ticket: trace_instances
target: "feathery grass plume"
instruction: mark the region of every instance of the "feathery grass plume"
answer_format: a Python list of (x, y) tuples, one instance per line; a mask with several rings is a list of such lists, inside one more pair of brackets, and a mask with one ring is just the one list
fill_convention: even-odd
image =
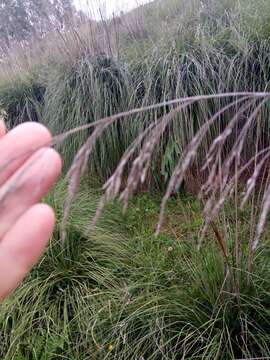
[(244, 196), (241, 203), (241, 208), (242, 210), (249, 199), (255, 188), (258, 178), (260, 175), (263, 169), (263, 168), (266, 164), (266, 163), (270, 156), (269, 148), (268, 148), (263, 151), (264, 153), (267, 152), (264, 156), (264, 154), (260, 154), (263, 155), (262, 159), (260, 159), (256, 166), (252, 175), (248, 180), (246, 184), (246, 188), (244, 194)]
[[(102, 134), (108, 126), (112, 125), (117, 119), (124, 115), (119, 114), (110, 118), (104, 119), (97, 123), (95, 129), (86, 142), (80, 150), (76, 156), (70, 169), (68, 173), (69, 181), (69, 195), (66, 201), (62, 227), (63, 231), (62, 242), (65, 238), (65, 226), (70, 208), (72, 201), (76, 195), (76, 190), (83, 175), (86, 169), (88, 161), (94, 145), (97, 140)], [(157, 134), (156, 138), (152, 136), (150, 137), (155, 140), (150, 145), (149, 154), (152, 155), (153, 149), (161, 134), (165, 130), (163, 122), (151, 130), (156, 130)], [(167, 122), (171, 120), (172, 113), (169, 113), (163, 120), (167, 121)], [(135, 113), (146, 109), (140, 109), (127, 112), (130, 116), (132, 112)], [(148, 167), (150, 164), (150, 158), (148, 161)], [(140, 182), (144, 183), (145, 178)], [(187, 107), (189, 103), (183, 105)], [(137, 175), (141, 172), (136, 171)], [(173, 111), (179, 111), (179, 108)], [(137, 182), (136, 187), (138, 186), (138, 181)], [(146, 143), (149, 144), (150, 140)]]
[[(221, 209), (226, 199), (231, 196), (235, 182), (235, 177), (230, 177), (231, 166), (235, 163), (240, 166), (239, 160), (248, 131), (251, 127), (254, 119), (268, 99), (269, 93), (237, 93), (233, 94), (225, 94), (193, 97), (175, 100), (166, 103), (174, 104), (181, 103), (183, 104), (170, 112), (156, 123), (145, 129), (126, 151), (114, 174), (104, 186), (105, 193), (101, 200), (94, 219), (96, 223), (103, 208), (107, 202), (114, 199), (119, 195), (126, 207), (129, 198), (137, 188), (139, 184), (144, 183), (154, 149), (164, 131), (176, 113), (183, 110), (197, 101), (228, 97), (238, 97), (236, 100), (222, 108), (199, 130), (187, 148), (183, 158), (179, 161), (162, 202), (160, 218), (158, 229), (160, 231), (166, 203), (171, 195), (178, 189), (187, 171), (195, 159), (202, 140), (211, 129), (211, 125), (217, 121), (223, 113), (236, 106), (240, 107), (235, 115), (221, 133), (217, 139), (213, 139), (213, 143), (209, 145), (209, 150), (206, 154), (205, 164), (207, 165), (211, 180), (212, 188), (208, 177), (204, 185), (208, 199), (205, 204), (206, 228)], [(64, 229), (70, 207), (80, 180), (86, 168), (87, 163), (97, 138), (101, 136), (105, 129), (120, 118), (162, 106), (162, 104), (146, 107), (147, 108), (136, 109), (112, 116), (68, 132), (62, 135), (62, 139), (70, 135), (88, 128), (94, 128), (93, 132), (75, 158), (68, 175), (70, 176), (69, 195), (66, 203), (62, 227)], [(233, 147), (225, 156), (221, 168), (218, 162), (227, 139), (235, 127), (239, 128), (237, 120), (241, 114), (249, 110), (259, 99), (262, 99), (248, 117), (242, 129), (238, 130), (239, 134)], [(120, 194), (123, 171), (138, 146), (140, 146), (139, 155), (132, 161), (132, 165), (128, 180)], [(213, 149), (218, 146), (220, 148), (215, 158)], [(239, 174), (243, 173), (240, 167)], [(222, 182), (218, 181), (221, 175)]]
[[(231, 172), (232, 165), (235, 161), (236, 167), (240, 166), (240, 157), (243, 147), (245, 139), (247, 132), (251, 127), (252, 121), (253, 121), (263, 105), (268, 99), (264, 99), (255, 109), (252, 114), (248, 117), (247, 121), (237, 138), (233, 147), (227, 156), (223, 161), (221, 168), (217, 168), (214, 164), (214, 170), (216, 170), (215, 176), (211, 175), (211, 179), (216, 179), (216, 181), (212, 183), (211, 188), (212, 195), (207, 201), (205, 208), (205, 215), (210, 219), (217, 214), (220, 205), (225, 201), (226, 197), (222, 197), (222, 192), (226, 189)], [(219, 190), (220, 194), (220, 203), (216, 201), (215, 196)], [(217, 159), (216, 163), (217, 163), (219, 154), (217, 151)], [(233, 121), (233, 125), (235, 125), (235, 121)], [(218, 207), (217, 203), (219, 203)], [(225, 134), (226, 136), (226, 129)], [(215, 206), (214, 204), (216, 202)]]
[[(253, 121), (256, 117), (261, 108), (268, 99), (268, 97), (259, 103), (259, 104), (247, 119), (246, 123), (240, 132), (238, 136), (232, 149), (220, 167), (217, 171), (216, 177), (216, 181), (212, 183), (212, 193), (206, 203), (204, 211), (206, 219), (206, 223), (203, 232), (205, 232), (208, 226), (212, 220), (218, 213), (224, 204), (227, 199), (233, 194), (233, 189), (238, 187), (238, 181), (239, 177), (237, 173), (240, 172), (242, 165), (240, 161), (241, 152), (247, 135), (247, 131), (250, 130)], [(262, 233), (265, 222), (261, 219), (258, 225), (257, 229), (259, 229), (259, 224), (261, 225), (260, 230), (257, 230), (257, 235), (253, 241), (257, 244)], [(235, 176), (233, 176), (234, 182), (230, 180), (231, 176), (231, 172), (233, 171), (233, 166), (235, 166)], [(264, 217), (267, 212), (267, 208), (264, 208), (265, 212), (260, 214)], [(252, 245), (252, 251), (254, 251), (257, 246)]]
[[(160, 218), (156, 233), (160, 231), (166, 203), (171, 195), (178, 189), (184, 179), (185, 174), (195, 159), (202, 141), (211, 129), (211, 125), (215, 124), (226, 111), (244, 102), (233, 118), (218, 137), (214, 139), (207, 152), (205, 162), (208, 167), (212, 186), (210, 198), (210, 182), (205, 182), (206, 193), (208, 197), (205, 207), (206, 225), (210, 223), (217, 214), (228, 196), (232, 193), (233, 183), (229, 182), (229, 187), (226, 179), (229, 179), (231, 165), (235, 159), (239, 166), (239, 159), (247, 132), (256, 116), (269, 97), (268, 93), (247, 93), (236, 93), (189, 97), (170, 101), (146, 107), (128, 111), (73, 129), (54, 138), (54, 143), (64, 142), (68, 136), (93, 128), (94, 130), (75, 157), (69, 172), (69, 195), (66, 201), (62, 227), (64, 239), (65, 235), (64, 230), (72, 200), (74, 199), (79, 182), (85, 171), (91, 153), (97, 140), (109, 126), (115, 123), (118, 119), (128, 117), (138, 113), (155, 109), (168, 105), (179, 105), (162, 118), (155, 124), (150, 125), (126, 152), (115, 173), (104, 186), (105, 196), (97, 213), (99, 213), (105, 202), (116, 198), (120, 192), (123, 170), (136, 148), (142, 144), (137, 158), (133, 160), (127, 183), (120, 196), (126, 206), (129, 198), (140, 184), (145, 181), (147, 172), (150, 165), (154, 149), (164, 131), (177, 112), (183, 111), (195, 102), (208, 101), (214, 99), (231, 98), (236, 97), (237, 99), (219, 110), (210, 120), (205, 123), (191, 141), (175, 169), (162, 202)], [(240, 132), (240, 137), (238, 137), (232, 149), (224, 159), (221, 169), (217, 166), (222, 147), (224, 147), (225, 141), (232, 131), (233, 127), (237, 125), (237, 117), (249, 108), (253, 100), (256, 101), (263, 99), (250, 116)], [(208, 160), (213, 158), (213, 150), (218, 144), (220, 149), (212, 163)], [(220, 190), (219, 176), (222, 169), (222, 181)], [(219, 189), (220, 191), (219, 199), (215, 199)]]
[(223, 108), (208, 121), (204, 125), (198, 132), (194, 137), (191, 142), (188, 146), (183, 156), (179, 161), (173, 173), (171, 178), (166, 192), (164, 197), (162, 201), (161, 208), (160, 216), (156, 231), (156, 236), (160, 233), (163, 221), (165, 209), (166, 204), (171, 195), (178, 190), (182, 183), (185, 175), (190, 166), (191, 166), (197, 155), (199, 147), (206, 134), (209, 130), (211, 126), (220, 116), (224, 112), (237, 104), (240, 101), (238, 100), (230, 104)]

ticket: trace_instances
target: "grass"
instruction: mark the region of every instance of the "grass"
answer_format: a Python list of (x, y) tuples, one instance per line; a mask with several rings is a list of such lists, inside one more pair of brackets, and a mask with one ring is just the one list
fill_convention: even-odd
[[(122, 216), (120, 207), (116, 204), (109, 205), (95, 232), (89, 236), (84, 233), (99, 196), (83, 185), (73, 206), (68, 225), (68, 236), (63, 249), (59, 243), (59, 230), (57, 226), (51, 243), (43, 259), (11, 298), (1, 305), (0, 334), (1, 335), (1, 359), (134, 359), (219, 359), (269, 357), (270, 353), (267, 340), (270, 334), (269, 299), (269, 253), (267, 245), (256, 254), (258, 258), (251, 283), (247, 285), (245, 276), (241, 277), (240, 294), (235, 293), (233, 277), (238, 273), (245, 273), (245, 263), (241, 268), (228, 273), (221, 253), (210, 231), (201, 253), (196, 250), (199, 230), (202, 224), (200, 204), (191, 197), (183, 194), (170, 201), (167, 221), (164, 231), (158, 239), (153, 236), (152, 230), (158, 217), (159, 196), (146, 194), (138, 196), (132, 203), (127, 213)], [(59, 220), (65, 191), (62, 182), (47, 200), (56, 208)], [(233, 220), (226, 228), (232, 228)]]

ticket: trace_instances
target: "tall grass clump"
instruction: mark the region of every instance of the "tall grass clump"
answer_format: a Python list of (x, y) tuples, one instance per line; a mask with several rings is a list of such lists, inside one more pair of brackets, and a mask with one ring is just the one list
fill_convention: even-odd
[[(129, 95), (128, 97), (129, 86), (124, 69), (114, 63), (112, 59), (102, 56), (92, 59), (91, 56), (86, 54), (83, 58), (72, 64), (65, 64), (58, 67), (51, 73), (45, 95), (45, 103), (43, 115), (44, 120), (54, 134), (61, 133), (74, 127), (93, 122), (98, 119), (123, 110), (128, 107)], [(123, 132), (120, 124), (105, 132), (104, 141), (100, 141), (97, 145), (97, 149), (93, 161), (93, 166), (99, 170), (98, 164), (104, 164), (104, 173), (97, 173), (104, 177), (109, 174), (123, 150), (123, 144), (120, 143), (123, 138)], [(82, 134), (81, 138), (76, 138), (73, 144), (69, 142), (63, 151), (69, 153), (69, 157), (74, 154), (78, 147), (85, 139), (85, 134)]]
[[(42, 119), (55, 135), (74, 127), (88, 124), (102, 118), (124, 111), (165, 102), (172, 99), (195, 95), (245, 91), (250, 92), (267, 92), (269, 88), (269, 60), (267, 55), (270, 49), (266, 41), (250, 45), (244, 50), (235, 49), (233, 56), (220, 49), (206, 47), (190, 49), (188, 54), (178, 53), (177, 49), (172, 49), (165, 54), (158, 50), (153, 50), (143, 59), (135, 57), (132, 62), (114, 60), (106, 56), (92, 57), (88, 54), (71, 63), (65, 63), (52, 70), (47, 80)], [(164, 133), (154, 155), (152, 170), (148, 175), (148, 183), (160, 188), (166, 184), (179, 157), (198, 130), (206, 121), (228, 103), (227, 98), (199, 102), (184, 111), (176, 114)], [(116, 124), (106, 130), (96, 144), (91, 159), (91, 169), (102, 180), (106, 180), (112, 174), (125, 150), (149, 124), (155, 124), (159, 117), (169, 113), (174, 107), (166, 105), (152, 111), (142, 112)], [(79, 136), (74, 137), (62, 148), (68, 163), (78, 149), (84, 142), (89, 133), (81, 132)], [(232, 107), (231, 111), (221, 114), (217, 126), (212, 126), (210, 135), (214, 140), (233, 115), (236, 109)], [(268, 130), (267, 121), (263, 120), (264, 135)], [(202, 147), (201, 159), (205, 154), (209, 145)]]
[(0, 107), (5, 110), (7, 123), (9, 127), (13, 127), (18, 124), (27, 121), (41, 121), (41, 112), (45, 90), (44, 85), (39, 81), (37, 73), (28, 73), (21, 76), (9, 77), (0, 80)]

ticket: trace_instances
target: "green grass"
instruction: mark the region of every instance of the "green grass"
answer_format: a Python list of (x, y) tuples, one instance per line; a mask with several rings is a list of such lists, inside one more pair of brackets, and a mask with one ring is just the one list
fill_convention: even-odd
[[(59, 243), (59, 225), (55, 230), (53, 238), (43, 259), (11, 298), (1, 305), (0, 330), (1, 344), (0, 351), (2, 359), (135, 359), (225, 359), (270, 356), (267, 339), (270, 335), (269, 297), (270, 285), (269, 252), (265, 246), (260, 252), (251, 284), (247, 285), (245, 276), (241, 276), (240, 295), (235, 294), (233, 276), (239, 272), (234, 270), (224, 281), (226, 270), (223, 258), (210, 231), (204, 247), (199, 253), (196, 248), (199, 230), (202, 224), (200, 204), (191, 197), (183, 194), (170, 201), (164, 231), (158, 239), (153, 236), (153, 230), (158, 216), (159, 196), (146, 194), (136, 197), (125, 215), (121, 214), (121, 207), (117, 204), (109, 205), (95, 232), (87, 236), (85, 231), (98, 200), (97, 192), (82, 186), (72, 209), (68, 225), (68, 237), (63, 249)], [(61, 183), (47, 200), (56, 208), (59, 221), (65, 192)], [(245, 273), (245, 263), (239, 273)]]

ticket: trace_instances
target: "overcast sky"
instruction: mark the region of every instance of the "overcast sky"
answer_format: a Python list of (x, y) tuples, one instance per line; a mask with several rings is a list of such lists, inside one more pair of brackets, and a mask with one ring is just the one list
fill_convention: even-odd
[(73, 0), (75, 5), (77, 9), (80, 9), (86, 12), (91, 14), (95, 14), (97, 17), (99, 13), (99, 9), (101, 9), (103, 13), (104, 16), (109, 16), (113, 14), (114, 13), (118, 13), (121, 11), (126, 11), (144, 3), (149, 2), (149, 0), (106, 0), (108, 1), (102, 0)]

